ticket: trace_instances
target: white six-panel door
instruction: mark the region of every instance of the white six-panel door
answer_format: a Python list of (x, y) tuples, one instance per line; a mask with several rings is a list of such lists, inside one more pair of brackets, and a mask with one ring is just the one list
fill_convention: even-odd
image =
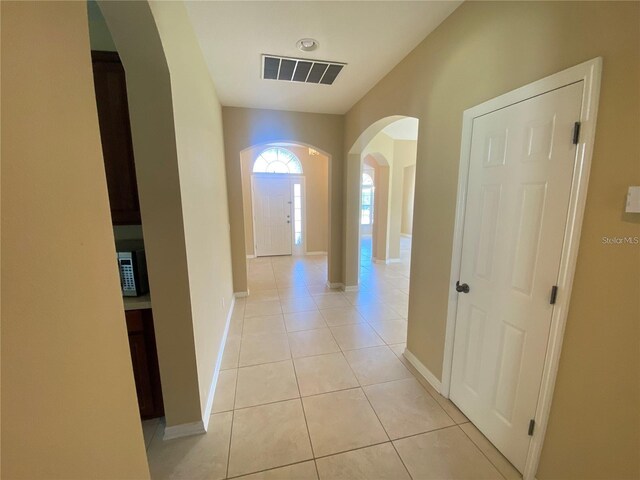
[(256, 175), (252, 176), (253, 191), (254, 236), (257, 256), (292, 255), (292, 221), (291, 217), (292, 211), (292, 201), (291, 184), (289, 178), (276, 177), (271, 174), (267, 176)]
[(473, 119), (473, 126), (460, 276), (460, 282), (469, 285), (469, 293), (459, 293), (455, 332), (450, 397), (462, 411), (521, 472), (524, 468), (530, 440), (528, 433), (530, 420), (534, 418), (540, 387), (553, 308), (550, 302), (551, 291), (558, 278), (576, 156), (576, 147), (572, 141), (575, 122), (580, 118), (583, 84), (579, 82)]

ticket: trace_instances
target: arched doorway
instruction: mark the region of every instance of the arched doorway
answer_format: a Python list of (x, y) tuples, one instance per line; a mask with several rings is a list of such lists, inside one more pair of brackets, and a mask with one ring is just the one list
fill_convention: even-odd
[(365, 130), (351, 148), (348, 155), (345, 240), (345, 290), (356, 290), (360, 287), (363, 263), (362, 246), (363, 232), (366, 236), (370, 227), (363, 224), (363, 212), (369, 199), (362, 184), (363, 173), (369, 169), (374, 169), (374, 204), (371, 229), (371, 263), (400, 263), (404, 260), (408, 263), (409, 258), (411, 227), (413, 220), (413, 195), (414, 187), (418, 122), (417, 118), (401, 116), (391, 116), (377, 121)]
[[(306, 277), (306, 272), (312, 269), (313, 275), (303, 280), (315, 285), (327, 283), (329, 239), (329, 155), (311, 146), (292, 141), (283, 141), (256, 145), (243, 150), (240, 154), (244, 233), (244, 248), (247, 266), (247, 278), (248, 292), (281, 288), (290, 281), (279, 277), (278, 272), (285, 269), (284, 265), (296, 266), (301, 272), (300, 278)], [(270, 262), (281, 266), (272, 270), (274, 274), (254, 275), (257, 270), (269, 271), (269, 268), (256, 268)]]

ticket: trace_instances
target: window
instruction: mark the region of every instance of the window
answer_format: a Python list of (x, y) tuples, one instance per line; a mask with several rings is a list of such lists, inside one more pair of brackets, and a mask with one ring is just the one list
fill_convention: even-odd
[(278, 147), (270, 147), (261, 152), (256, 159), (253, 166), (253, 173), (268, 173), (291, 174), (302, 174), (302, 167), (298, 158), (290, 151), (284, 148)]
[(362, 176), (361, 195), (361, 225), (371, 225), (373, 221), (374, 187), (373, 177), (368, 173), (364, 172)]
[(294, 187), (294, 243), (297, 247), (302, 245), (302, 205), (301, 188), (301, 184), (295, 182)]

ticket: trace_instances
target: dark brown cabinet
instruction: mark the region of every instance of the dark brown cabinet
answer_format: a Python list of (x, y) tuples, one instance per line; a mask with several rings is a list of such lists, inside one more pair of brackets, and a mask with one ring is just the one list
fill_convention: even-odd
[(125, 71), (117, 53), (113, 52), (92, 51), (94, 82), (101, 139), (112, 219), (113, 225), (129, 225), (141, 223), (132, 141), (127, 97)]
[(129, 310), (125, 312), (136, 389), (141, 417), (145, 419), (159, 417), (164, 415), (164, 411), (160, 378), (158, 364), (152, 313), (151, 308), (141, 310)]

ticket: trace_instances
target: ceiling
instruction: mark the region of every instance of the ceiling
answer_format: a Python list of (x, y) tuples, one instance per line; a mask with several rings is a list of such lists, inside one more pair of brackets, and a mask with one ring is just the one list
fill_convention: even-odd
[[(256, 1), (186, 1), (187, 9), (222, 104), (232, 106), (310, 112), (343, 114), (460, 5), (461, 1)], [(266, 54), (348, 63), (332, 85), (311, 84), (261, 79), (261, 55)], [(319, 48), (311, 52), (300, 52), (295, 43), (306, 36), (318, 40)]]
[(395, 140), (417, 140), (418, 132), (418, 118), (407, 117), (390, 124), (381, 131)]

